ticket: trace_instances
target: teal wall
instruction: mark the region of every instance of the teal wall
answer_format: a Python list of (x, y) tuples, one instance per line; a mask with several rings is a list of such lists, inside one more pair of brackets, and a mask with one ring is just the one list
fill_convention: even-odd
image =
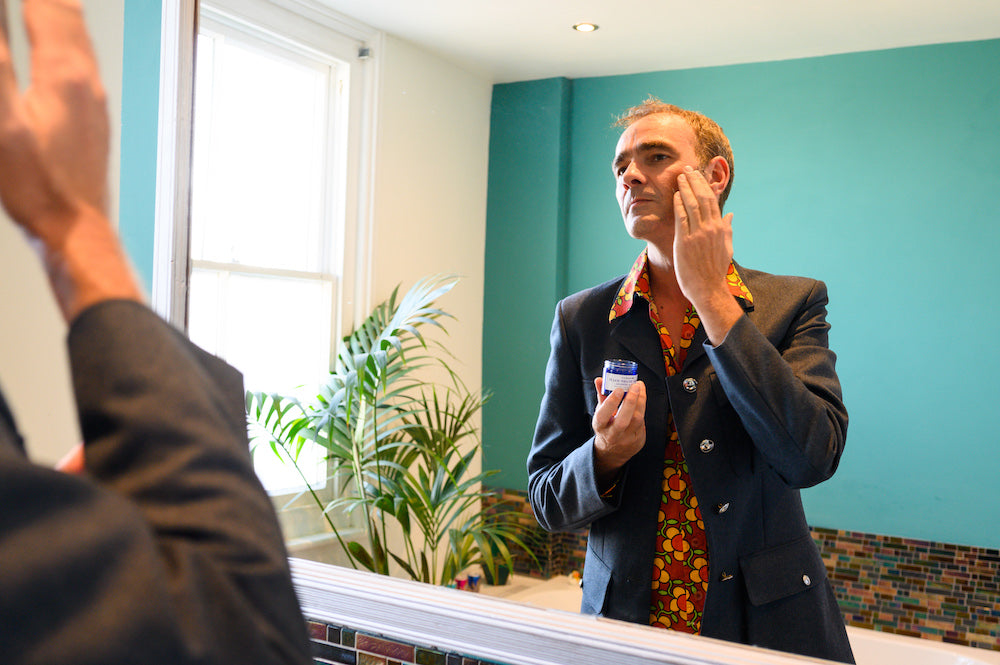
[(614, 198), (609, 162), (619, 132), (609, 126), (615, 114), (650, 95), (707, 113), (723, 126), (735, 147), (735, 184), (726, 210), (733, 212), (736, 258), (743, 264), (772, 272), (812, 275), (829, 284), (831, 336), (851, 418), (847, 450), (837, 476), (804, 494), (809, 521), (817, 526), (1000, 548), (1000, 441), (991, 404), (1000, 396), (1000, 346), (991, 339), (1000, 325), (993, 280), (996, 248), (1000, 247), (1000, 130), (999, 39), (767, 63), (596, 78), (506, 84), (495, 88), (490, 163), (484, 333), (484, 384), (498, 394), (483, 416), (488, 468), (500, 468), (499, 486), (526, 488), (524, 464), (541, 395), (549, 328), (556, 298), (623, 273), (642, 247), (625, 234)]
[(147, 290), (151, 289), (153, 264), (155, 196), (157, 156), (161, 14), (161, 0), (126, 0), (124, 18), (124, 42), (122, 94), (121, 165), (119, 209), (119, 231), (123, 242)]
[(569, 79), (551, 79), (527, 83), (495, 86), (493, 94), (487, 212), (486, 242), (484, 300), (485, 308), (483, 346), (493, 351), (483, 355), (483, 376), (504, 377), (504, 384), (483, 381), (485, 386), (497, 388), (483, 413), (483, 430), (504, 435), (483, 440), (490, 467), (501, 472), (489, 481), (499, 487), (521, 487), (524, 483), (523, 444), (537, 415), (538, 378), (534, 369), (544, 366), (548, 355), (547, 328), (539, 333), (535, 324), (552, 318), (552, 304), (565, 292), (568, 201)]

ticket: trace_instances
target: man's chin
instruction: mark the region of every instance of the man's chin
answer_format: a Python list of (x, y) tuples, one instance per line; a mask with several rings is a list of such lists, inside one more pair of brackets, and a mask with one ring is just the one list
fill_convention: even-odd
[(673, 226), (673, 219), (666, 220), (654, 215), (645, 215), (637, 217), (627, 216), (624, 220), (626, 230), (631, 237), (640, 240), (648, 241), (662, 234)]

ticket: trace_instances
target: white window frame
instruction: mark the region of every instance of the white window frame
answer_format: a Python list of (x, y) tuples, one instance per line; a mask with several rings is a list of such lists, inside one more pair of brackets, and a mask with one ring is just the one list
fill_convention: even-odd
[[(252, 26), (266, 26), (279, 42), (282, 33), (294, 34), (297, 42), (351, 63), (349, 98), (351, 102), (347, 149), (346, 169), (341, 175), (345, 197), (343, 224), (343, 278), (334, 285), (337, 307), (331, 337), (331, 362), (336, 356), (337, 341), (363, 320), (371, 306), (372, 187), (374, 168), (378, 67), (383, 34), (339, 14), (315, 0), (205, 0), (199, 8), (199, 0), (177, 0), (162, 3), (160, 100), (153, 274), (151, 300), (154, 311), (181, 330), (187, 329), (187, 286), (190, 273), (189, 236), (194, 53), (199, 13), (210, 13), (213, 20)], [(339, 34), (340, 39), (331, 39), (331, 32)]]
[(200, 15), (233, 26), (248, 26), (256, 37), (267, 32), (277, 45), (284, 41), (282, 34), (291, 34), (298, 49), (304, 47), (349, 63), (349, 107), (340, 111), (348, 114), (346, 160), (337, 160), (347, 165), (333, 177), (345, 203), (341, 222), (342, 242), (337, 242), (342, 272), (333, 285), (333, 307), (330, 340), (330, 361), (335, 363), (338, 341), (364, 319), (371, 307), (372, 191), (376, 131), (378, 60), (383, 41), (383, 34), (345, 17), (314, 0), (203, 0), (166, 0), (162, 9), (158, 153), (154, 242), (154, 265), (151, 298), (152, 309), (180, 330), (187, 332), (187, 292), (192, 263), (189, 248), (195, 49)]

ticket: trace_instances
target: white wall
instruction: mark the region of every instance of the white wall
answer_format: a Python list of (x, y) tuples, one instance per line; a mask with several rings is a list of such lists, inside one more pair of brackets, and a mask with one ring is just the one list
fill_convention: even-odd
[[(0, 351), (0, 384), (33, 456), (38, 462), (53, 463), (79, 439), (79, 431), (73, 406), (64, 340), (66, 328), (51, 297), (46, 279), (35, 257), (19, 230), (0, 212)], [(113, 216), (117, 218), (119, 158), (118, 140), (120, 123), (124, 0), (84, 0), (86, 15), (108, 95), (113, 135), (109, 182)], [(7, 2), (11, 11), (12, 46), (23, 88), (28, 79), (28, 54), (20, 17), (20, 2)]]
[[(471, 391), (482, 386), (482, 335), (488, 153), (492, 87), (491, 80), (479, 77), (389, 34), (381, 43), (376, 144), (374, 161), (372, 259), (372, 305), (385, 300), (399, 283), (402, 293), (423, 277), (444, 272), (460, 276), (459, 284), (436, 304), (456, 318), (445, 320), (448, 336), (430, 334), (444, 343), (456, 359), (447, 362)], [(441, 375), (424, 375), (426, 380), (445, 381)], [(475, 460), (470, 471), (477, 473), (482, 460)]]
[(397, 38), (386, 36), (382, 46), (374, 191), (374, 227), (372, 256), (373, 300), (380, 303), (401, 282), (403, 292), (421, 277), (436, 273), (455, 273), (463, 279), (439, 304), (458, 319), (448, 322), (447, 344), (458, 360), (452, 366), (470, 389), (477, 389), (482, 383), (482, 329), (488, 152), (492, 83)]

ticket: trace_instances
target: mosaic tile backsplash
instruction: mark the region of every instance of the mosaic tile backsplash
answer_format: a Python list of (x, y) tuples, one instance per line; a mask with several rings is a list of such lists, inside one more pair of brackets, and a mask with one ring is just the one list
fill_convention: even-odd
[(353, 665), (497, 665), (458, 654), (441, 651), (381, 637), (318, 621), (308, 620), (309, 634), (311, 639), (313, 660), (316, 665), (340, 664)]
[[(814, 528), (812, 533), (826, 564), (831, 583), (848, 624), (869, 629), (1000, 651), (1000, 550), (938, 543), (863, 533)], [(582, 569), (585, 556), (587, 531), (549, 534), (537, 526), (524, 492), (499, 489), (494, 492), (493, 501), (511, 503), (519, 508), (519, 521), (532, 528), (527, 542), (538, 561), (538, 567), (525, 553), (515, 557), (515, 572), (546, 578)]]

